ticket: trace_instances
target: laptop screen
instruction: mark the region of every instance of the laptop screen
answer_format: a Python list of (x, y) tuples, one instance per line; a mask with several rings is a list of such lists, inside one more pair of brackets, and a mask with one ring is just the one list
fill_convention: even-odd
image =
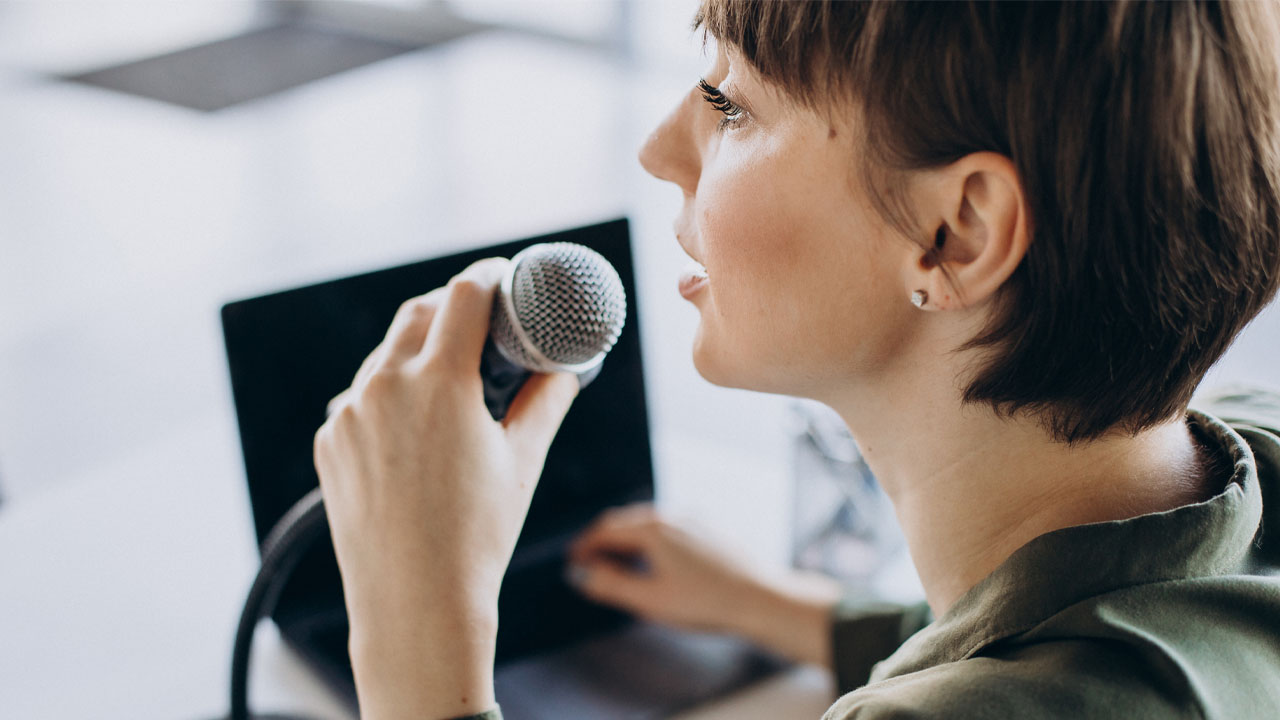
[[(551, 448), (500, 597), (499, 662), (563, 644), (623, 622), (622, 615), (582, 600), (562, 579), (566, 543), (605, 507), (653, 498), (652, 467), (628, 222), (619, 220), (371, 272), (230, 303), (222, 307), (222, 322), (255, 527), (259, 544), (293, 503), (318, 484), (312, 460), (313, 435), (324, 420), (327, 401), (348, 386), (365, 356), (381, 341), (400, 303), (442, 285), (475, 260), (496, 255), (508, 257), (537, 242), (576, 242), (598, 251), (616, 267), (629, 297), (626, 325), (597, 379), (578, 396)], [(324, 541), (300, 563), (272, 615), (287, 637), (321, 628), (345, 630), (340, 583), (330, 544)]]

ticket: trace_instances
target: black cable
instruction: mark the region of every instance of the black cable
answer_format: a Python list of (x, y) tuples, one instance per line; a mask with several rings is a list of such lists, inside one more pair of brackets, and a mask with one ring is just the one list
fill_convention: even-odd
[(284, 514), (263, 541), (261, 566), (250, 589), (238, 624), (233, 651), (230, 686), (230, 720), (299, 720), (278, 715), (266, 716), (251, 716), (248, 709), (248, 671), (253, 635), (260, 620), (272, 612), (287, 581), (300, 560), (315, 540), (327, 531), (327, 519), (320, 490), (316, 488), (305, 495)]

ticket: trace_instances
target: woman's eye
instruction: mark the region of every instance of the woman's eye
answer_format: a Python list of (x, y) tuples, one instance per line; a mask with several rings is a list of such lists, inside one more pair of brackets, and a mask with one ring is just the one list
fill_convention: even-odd
[(723, 129), (742, 117), (744, 113), (743, 109), (728, 99), (720, 89), (711, 85), (704, 79), (700, 79), (697, 85), (703, 97), (709, 104), (723, 115), (719, 122), (719, 128)]

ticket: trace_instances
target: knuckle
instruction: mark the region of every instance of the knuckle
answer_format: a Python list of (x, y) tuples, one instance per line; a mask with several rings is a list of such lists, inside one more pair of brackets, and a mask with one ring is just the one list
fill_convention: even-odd
[(459, 300), (464, 301), (477, 299), (488, 293), (489, 288), (477, 278), (468, 274), (463, 274), (450, 279), (448, 286), (451, 300)]
[(347, 402), (350, 395), (350, 389), (347, 389), (330, 399), (326, 405), (325, 411), (326, 415), (326, 419), (332, 415), (343, 403)]
[(428, 296), (418, 296), (405, 301), (396, 312), (398, 316), (409, 322), (420, 322), (430, 317), (434, 309), (432, 299)]
[(331, 444), (331, 440), (332, 430), (330, 421), (325, 421), (316, 432), (313, 438), (313, 460), (318, 467), (323, 461)]
[(411, 306), (410, 311), (414, 318), (419, 319), (429, 317), (434, 310), (434, 299), (424, 296), (416, 299)]
[(401, 379), (400, 373), (395, 369), (384, 365), (375, 369), (370, 374), (360, 395), (375, 400), (379, 400), (389, 393), (394, 392)]
[(332, 433), (336, 434), (339, 427), (347, 427), (355, 421), (356, 417), (356, 411), (353, 402), (346, 402), (341, 405), (331, 417), (330, 421), (332, 425)]

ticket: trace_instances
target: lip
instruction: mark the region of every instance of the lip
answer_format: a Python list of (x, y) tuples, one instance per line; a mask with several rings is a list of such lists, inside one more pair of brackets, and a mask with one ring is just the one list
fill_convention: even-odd
[(707, 270), (702, 262), (686, 243), (684, 238), (687, 237), (687, 233), (683, 233), (677, 228), (675, 232), (677, 243), (692, 260), (682, 270), (679, 277), (678, 286), (680, 294), (687, 300), (692, 300), (709, 282)]
[(690, 300), (709, 284), (709, 277), (704, 267), (696, 261), (690, 261), (682, 271), (679, 278), (679, 292), (686, 300)]

